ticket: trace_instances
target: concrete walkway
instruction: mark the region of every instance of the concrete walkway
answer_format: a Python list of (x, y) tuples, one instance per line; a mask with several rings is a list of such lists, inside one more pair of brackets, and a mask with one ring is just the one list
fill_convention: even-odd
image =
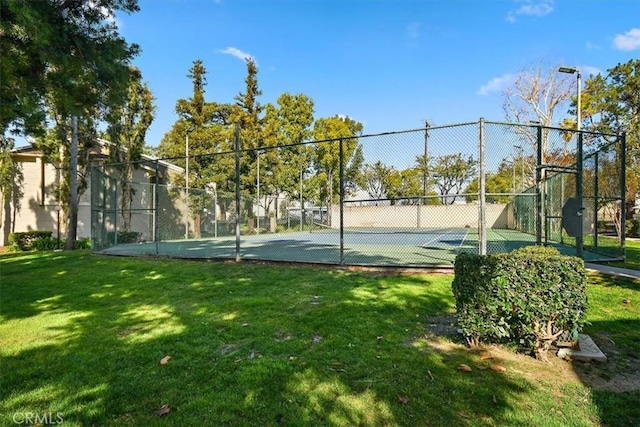
[(636, 270), (626, 269), (604, 265), (597, 264), (593, 263), (585, 263), (585, 265), (588, 270), (597, 271), (606, 274), (619, 276), (639, 280), (640, 282), (640, 270)]

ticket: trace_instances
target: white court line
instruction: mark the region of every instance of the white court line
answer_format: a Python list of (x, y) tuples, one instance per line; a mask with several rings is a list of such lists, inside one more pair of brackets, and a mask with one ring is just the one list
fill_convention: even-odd
[(461, 240), (461, 242), (458, 247), (460, 249), (464, 243), (469, 233), (469, 229), (467, 229), (464, 236)]
[[(450, 234), (454, 233), (460, 230), (454, 229), (452, 229), (444, 233), (442, 233), (432, 239), (428, 241), (421, 246), (425, 247), (427, 246), (431, 243), (435, 241), (439, 241), (442, 240), (442, 237), (448, 234)], [(469, 232), (469, 230), (467, 230), (463, 239), (463, 243), (466, 238)]]

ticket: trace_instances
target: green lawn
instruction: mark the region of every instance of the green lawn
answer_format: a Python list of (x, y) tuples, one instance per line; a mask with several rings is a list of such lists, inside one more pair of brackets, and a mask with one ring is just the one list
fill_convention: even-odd
[[(176, 260), (108, 257), (77, 251), (56, 253), (0, 254), (0, 424), (12, 425), (27, 413), (59, 415), (68, 426), (149, 425), (185, 426), (194, 425), (356, 425), (503, 426), (507, 425), (566, 426), (631, 425), (640, 418), (640, 391), (620, 392), (591, 389), (579, 379), (595, 375), (615, 376), (632, 365), (620, 362), (608, 369), (577, 367), (578, 377), (555, 373), (574, 369), (569, 362), (557, 361), (550, 365), (498, 349), (487, 349), (489, 360), (457, 343), (457, 337), (439, 338), (431, 334), (455, 313), (450, 275), (393, 275), (324, 268), (242, 263), (189, 262)], [(640, 293), (637, 283), (595, 277), (590, 292), (592, 335), (617, 341), (616, 351), (625, 355), (640, 352)], [(166, 404), (170, 411), (162, 417), (157, 413)], [(472, 372), (459, 371), (460, 364), (471, 366)], [(484, 369), (501, 365), (505, 370)]]
[(620, 267), (624, 268), (628, 268), (636, 270), (640, 270), (640, 239), (625, 239), (626, 252), (625, 261), (623, 262), (615, 262), (609, 264)]

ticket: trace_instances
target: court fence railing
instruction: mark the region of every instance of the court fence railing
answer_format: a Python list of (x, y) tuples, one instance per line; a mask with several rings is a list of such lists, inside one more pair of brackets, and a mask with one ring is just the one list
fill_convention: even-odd
[(525, 245), (546, 244), (590, 261), (624, 260), (625, 236), (625, 136), (526, 124), (479, 121), (383, 133), (286, 144), (281, 139), (265, 136), (258, 142), (245, 137), (238, 127), (189, 138), (194, 155), (161, 159), (146, 157), (135, 163), (97, 163), (92, 167), (90, 179), (92, 251), (102, 253), (192, 258), (245, 259), (324, 263), (342, 265), (403, 266), (451, 265), (457, 254), (464, 251), (482, 254), (506, 252)]

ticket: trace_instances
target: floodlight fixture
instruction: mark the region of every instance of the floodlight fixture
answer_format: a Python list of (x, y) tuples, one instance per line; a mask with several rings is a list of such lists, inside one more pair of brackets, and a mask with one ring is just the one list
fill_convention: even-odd
[(558, 71), (564, 73), (573, 74), (579, 71), (578, 70), (578, 69), (574, 67), (560, 67)]
[(577, 96), (576, 117), (577, 121), (576, 126), (578, 132), (581, 128), (581, 75), (580, 70), (576, 67), (559, 67), (558, 71), (562, 73), (577, 74)]

